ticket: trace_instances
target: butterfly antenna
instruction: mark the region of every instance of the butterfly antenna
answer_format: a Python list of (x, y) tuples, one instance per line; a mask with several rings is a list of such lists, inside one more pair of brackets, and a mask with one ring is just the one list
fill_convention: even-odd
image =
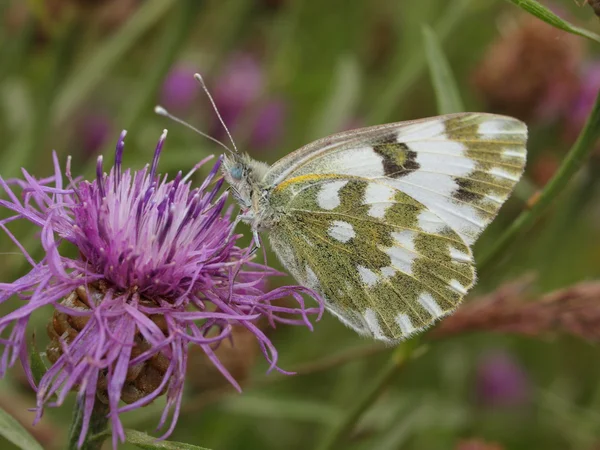
[(202, 77), (199, 73), (195, 73), (194, 77), (200, 84), (202, 88), (206, 94), (220, 122), (228, 137), (231, 142), (234, 149), (237, 154), (238, 150), (230, 132), (220, 114), (217, 107), (215, 102), (206, 85)]
[(161, 116), (166, 117), (188, 128), (207, 139), (219, 145), (231, 153), (234, 153), (231, 149), (222, 142), (215, 138), (201, 131), (195, 127), (183, 120), (173, 115), (167, 111), (163, 106), (157, 105), (154, 109), (155, 113)]

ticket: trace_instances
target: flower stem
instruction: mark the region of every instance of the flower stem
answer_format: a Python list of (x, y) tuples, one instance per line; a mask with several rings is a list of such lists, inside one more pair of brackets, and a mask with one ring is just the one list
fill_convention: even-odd
[(320, 444), (315, 447), (319, 450), (328, 450), (336, 448), (341, 448), (340, 445), (345, 437), (351, 432), (355, 425), (363, 414), (379, 397), (381, 393), (404, 366), (409, 359), (415, 354), (415, 350), (419, 347), (419, 338), (417, 337), (398, 346), (377, 376), (374, 382), (358, 400), (354, 405), (349, 408), (347, 413), (337, 425), (328, 433)]
[[(70, 429), (69, 434), (67, 450), (100, 450), (107, 433), (102, 433), (107, 430), (109, 407), (100, 401), (95, 401), (87, 434), (82, 446), (78, 448), (78, 441), (80, 436), (82, 425), (84, 406), (83, 402), (77, 402), (74, 412)], [(102, 435), (102, 438), (97, 437)]]
[(591, 113), (584, 128), (557, 172), (544, 188), (537, 201), (531, 209), (522, 212), (512, 223), (491, 249), (479, 259), (478, 267), (480, 275), (496, 260), (518, 234), (531, 226), (542, 214), (567, 185), (574, 174), (578, 171), (594, 148), (597, 141), (600, 137), (600, 93), (599, 93)]

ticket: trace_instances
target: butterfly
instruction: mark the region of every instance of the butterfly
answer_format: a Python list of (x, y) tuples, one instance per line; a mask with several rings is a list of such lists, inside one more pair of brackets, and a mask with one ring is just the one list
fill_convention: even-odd
[(258, 243), (258, 233), (266, 231), (273, 250), (283, 265), (301, 284), (317, 291), (324, 299), (326, 308), (348, 326), (360, 333), (382, 341), (396, 342), (424, 329), (440, 318), (454, 311), (475, 282), (476, 277), (471, 245), (493, 219), (521, 177), (526, 161), (527, 128), (523, 122), (510, 117), (481, 113), (461, 113), (347, 131), (318, 140), (289, 154), (270, 166), (243, 154), (225, 154), (222, 168), (224, 176), (242, 209), (238, 219), (249, 224)]
[(313, 142), (289, 154), (270, 166), (238, 151), (201, 76), (195, 73), (233, 145), (235, 151), (159, 107), (155, 111), (184, 125), (227, 149), (221, 169), (241, 210), (233, 225), (241, 221), (250, 224), (256, 246), (260, 244), (259, 233), (267, 232), (271, 246), (285, 268), (303, 285), (319, 293), (329, 311), (357, 333), (392, 343), (406, 338), (454, 311), (475, 283), (476, 275), (471, 247), (483, 230), (491, 223), (521, 177), (526, 163), (527, 126), (513, 117), (483, 113), (461, 113), (382, 125), (342, 132)]

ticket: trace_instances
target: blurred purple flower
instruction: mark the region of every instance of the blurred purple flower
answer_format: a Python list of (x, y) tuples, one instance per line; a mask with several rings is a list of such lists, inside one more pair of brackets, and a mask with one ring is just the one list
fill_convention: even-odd
[[(309, 314), (321, 314), (323, 308), (305, 308), (302, 295), (317, 296), (312, 290), (296, 286), (282, 287), (269, 292), (263, 292), (264, 277), (280, 273), (252, 261), (250, 249), (236, 247), (237, 234), (228, 239), (231, 229), (230, 211), (224, 211), (226, 193), (217, 197), (224, 179), (219, 180), (209, 187), (219, 170), (220, 159), (200, 187), (192, 188), (188, 177), (209, 158), (203, 160), (185, 177), (180, 173), (171, 181), (157, 173), (158, 161), (167, 132), (159, 140), (152, 163), (139, 171), (123, 170), (121, 163), (125, 136), (123, 132), (117, 146), (114, 166), (107, 175), (103, 172), (102, 157), (98, 158), (96, 179), (91, 182), (71, 177), (69, 161), (65, 171), (68, 184), (64, 184), (57, 156), (53, 156), (54, 176), (39, 180), (23, 170), (24, 180), (0, 181), (8, 199), (0, 199), (0, 207), (12, 215), (0, 221), (0, 227), (23, 253), (32, 267), (29, 273), (12, 283), (0, 283), (0, 304), (15, 296), (21, 299), (22, 306), (0, 318), (1, 345), (4, 349), (0, 362), (0, 376), (20, 358), (30, 382), (37, 391), (37, 421), (41, 417), (44, 405), (61, 406), (70, 390), (75, 390), (84, 415), (79, 444), (84, 441), (95, 402), (101, 401), (109, 406), (114, 448), (126, 436), (118, 414), (146, 405), (165, 392), (168, 399), (158, 428), (163, 427), (171, 413), (171, 421), (163, 437), (168, 436), (174, 428), (179, 414), (190, 343), (198, 345), (212, 362), (235, 387), (240, 387), (214, 353), (215, 346), (231, 336), (232, 326), (242, 326), (253, 334), (272, 369), (277, 369), (277, 351), (255, 322), (264, 317), (273, 327), (277, 322), (311, 327)], [(48, 328), (56, 342), (48, 350), (52, 365), (36, 387), (27, 357), (26, 328), (32, 312), (46, 305), (53, 305), (54, 315)], [(24, 219), (39, 227), (45, 256), (38, 262), (34, 261), (8, 228), (15, 220)], [(290, 295), (299, 303), (297, 307), (281, 306), (274, 301)], [(144, 380), (154, 383), (137, 385), (134, 379), (147, 369)], [(70, 258), (62, 251), (70, 246), (77, 250), (78, 257)]]
[(257, 148), (271, 147), (279, 140), (282, 134), (287, 112), (285, 102), (281, 99), (275, 99), (270, 101), (258, 111), (252, 132), (251, 141), (252, 147)]
[(524, 405), (528, 402), (530, 393), (530, 387), (527, 375), (523, 369), (509, 354), (502, 352), (495, 352), (487, 355), (479, 362), (477, 370), (476, 389), (479, 402), (487, 406), (508, 407), (516, 407)]
[(593, 107), (593, 105), (600, 89), (600, 62), (596, 62), (587, 66), (584, 71), (581, 80), (578, 94), (569, 111), (566, 118), (566, 138), (570, 141), (575, 139), (583, 127)]
[[(227, 126), (231, 129), (235, 128), (244, 111), (254, 102), (258, 99), (262, 92), (264, 85), (264, 77), (263, 72), (256, 58), (250, 54), (244, 53), (237, 53), (229, 60), (217, 81), (214, 98), (217, 106)], [(221, 136), (222, 131), (220, 127), (216, 129)]]
[(199, 70), (187, 65), (176, 65), (170, 71), (163, 82), (160, 94), (160, 104), (166, 108), (174, 112), (179, 113), (188, 111), (197, 97), (198, 93), (198, 85), (193, 75)]
[(112, 128), (112, 121), (108, 115), (100, 113), (90, 113), (83, 116), (78, 132), (78, 137), (81, 143), (81, 145), (86, 156), (91, 156), (97, 153), (106, 143)]

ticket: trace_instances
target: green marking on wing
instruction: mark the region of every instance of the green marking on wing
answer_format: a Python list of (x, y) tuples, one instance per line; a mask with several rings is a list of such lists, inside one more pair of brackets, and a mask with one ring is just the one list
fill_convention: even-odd
[[(475, 205), (482, 219), (491, 221), (503, 203), (507, 199), (523, 171), (525, 164), (525, 143), (527, 135), (524, 124), (516, 119), (508, 117), (477, 114), (471, 114), (448, 119), (445, 123), (447, 138), (462, 143), (466, 148), (465, 155), (476, 163), (474, 170), (466, 176), (455, 178), (459, 188), (453, 195), (457, 200)], [(482, 133), (486, 124), (496, 124), (495, 128)]]

